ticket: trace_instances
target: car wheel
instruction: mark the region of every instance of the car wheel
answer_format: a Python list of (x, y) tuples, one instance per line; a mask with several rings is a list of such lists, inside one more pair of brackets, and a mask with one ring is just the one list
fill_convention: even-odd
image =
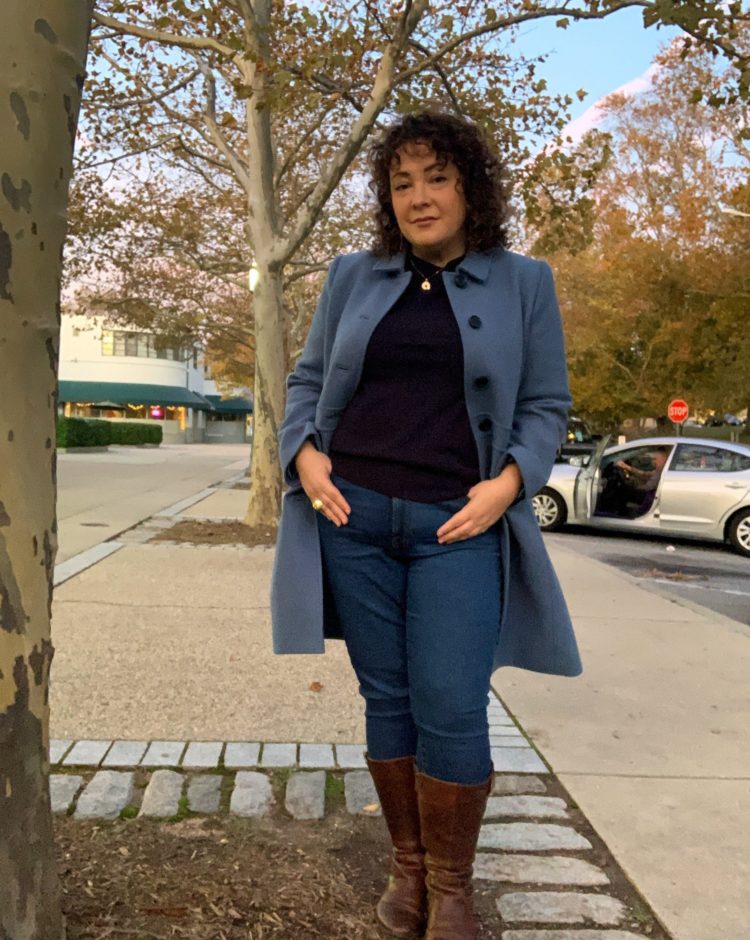
[(532, 498), (532, 505), (537, 522), (542, 531), (555, 531), (563, 525), (566, 519), (566, 507), (563, 498), (552, 489), (545, 487)]
[(730, 523), (728, 531), (728, 538), (734, 550), (738, 553), (750, 558), (750, 508), (741, 511), (734, 516)]

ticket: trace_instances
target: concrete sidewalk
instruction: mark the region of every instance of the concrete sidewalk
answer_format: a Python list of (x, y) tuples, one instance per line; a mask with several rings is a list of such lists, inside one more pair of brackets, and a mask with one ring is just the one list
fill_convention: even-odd
[[(747, 692), (750, 669), (750, 630), (732, 621), (645, 590), (630, 577), (556, 545), (551, 550), (575, 619), (586, 672), (581, 678), (565, 679), (506, 669), (495, 674), (493, 686), (676, 940), (733, 940), (750, 935), (750, 866), (747, 849), (750, 814), (750, 703)], [(57, 588), (53, 607), (52, 738), (80, 738), (357, 743), (364, 740), (362, 707), (343, 643), (330, 643), (327, 656), (272, 656), (267, 592), (273, 551), (240, 547), (200, 547), (134, 540), (120, 550)], [(193, 518), (242, 517), (248, 492), (222, 488), (182, 514)]]
[(644, 589), (631, 577), (581, 555), (555, 547), (552, 555), (572, 611), (584, 663), (584, 674), (575, 681), (509, 669), (494, 674), (494, 688), (537, 747), (627, 873), (677, 940), (739, 940), (750, 936), (750, 629), (717, 614)]

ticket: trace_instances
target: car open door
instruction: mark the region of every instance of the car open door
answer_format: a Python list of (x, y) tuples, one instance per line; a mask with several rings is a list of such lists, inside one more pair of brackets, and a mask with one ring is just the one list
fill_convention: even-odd
[(587, 464), (580, 469), (576, 478), (573, 497), (576, 522), (585, 523), (589, 521), (595, 510), (599, 486), (601, 459), (611, 439), (611, 435), (605, 435), (598, 443)]

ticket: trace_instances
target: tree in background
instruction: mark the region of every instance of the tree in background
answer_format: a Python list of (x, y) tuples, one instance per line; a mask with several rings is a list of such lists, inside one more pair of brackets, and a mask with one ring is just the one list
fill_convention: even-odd
[[(275, 435), (282, 416), (289, 330), (285, 330), (284, 277), (287, 266), (317, 270), (337, 248), (334, 240), (324, 258), (314, 253), (310, 238), (347, 173), (356, 195), (359, 152), (386, 108), (405, 111), (430, 99), (464, 112), (492, 130), (520, 177), (535, 172), (532, 138), (551, 140), (565, 125), (567, 100), (551, 95), (535, 76), (535, 64), (516, 54), (512, 44), (519, 25), (553, 15), (562, 28), (575, 19), (598, 19), (631, 5), (643, 8), (646, 22), (675, 22), (696, 38), (732, 56), (734, 23), (742, 11), (716, 2), (702, 2), (697, 20), (693, 4), (617, 0), (603, 4), (596, 0), (556, 6), (527, 0), (428, 4), (427, 0), (349, 3), (327, 0), (314, 6), (265, 0), (103, 0), (98, 11), (90, 114), (85, 125), (91, 169), (139, 153), (142, 162), (136, 173), (160, 186), (183, 183), (187, 195), (198, 178), (215, 193), (217, 203), (243, 208), (242, 226), (227, 238), (242, 247), (240, 268), (255, 260), (260, 276), (253, 300), (255, 430), (248, 523), (270, 525), (277, 519), (281, 486)], [(555, 199), (568, 197), (572, 190), (563, 168)], [(348, 198), (333, 218), (333, 229), (346, 226)], [(560, 148), (545, 152), (542, 163), (554, 165), (563, 158)], [(109, 244), (114, 252), (132, 232), (132, 226)], [(746, 77), (746, 60), (737, 57), (742, 83)], [(184, 257), (180, 276), (194, 270)], [(224, 254), (209, 263), (224, 265)]]
[(0, 936), (14, 940), (57, 940), (65, 936), (54, 850), (47, 774), (49, 670), (54, 650), (50, 638), (50, 613), (57, 539), (56, 508), (56, 423), (60, 280), (68, 185), (72, 171), (72, 153), (84, 73), (91, 5), (83, 0), (5, 0), (0, 38), (0, 83), (4, 105), (0, 112), (1, 165), (0, 226), (0, 509)]
[(748, 219), (726, 215), (721, 209), (726, 203), (745, 204), (750, 173), (750, 125), (747, 101), (737, 97), (719, 102), (727, 80), (706, 51), (683, 58), (676, 42), (655, 59), (651, 86), (639, 95), (612, 95), (602, 107), (611, 139), (611, 158), (592, 189), (591, 229), (588, 247), (572, 252), (566, 244), (545, 245), (544, 235), (538, 240), (556, 267), (565, 319), (573, 390), (577, 409), (602, 425), (616, 426), (626, 416), (663, 415), (670, 397), (687, 397), (696, 408), (738, 409), (748, 401), (748, 335), (745, 326), (748, 308)]

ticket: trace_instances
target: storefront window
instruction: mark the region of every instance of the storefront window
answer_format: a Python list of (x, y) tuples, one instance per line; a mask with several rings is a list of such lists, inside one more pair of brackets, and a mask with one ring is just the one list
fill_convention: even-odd
[(166, 340), (152, 334), (143, 332), (115, 330), (105, 330), (102, 334), (102, 355), (111, 356), (123, 356), (143, 358), (156, 358), (182, 362), (186, 361), (192, 353), (196, 362), (197, 353), (169, 345)]
[(148, 405), (131, 403), (120, 406), (98, 406), (90, 403), (72, 402), (67, 404), (67, 413), (71, 416), (97, 418), (112, 418), (138, 420), (146, 421), (151, 420), (180, 422), (181, 427), (186, 424), (187, 410), (181, 406), (165, 406), (157, 404)]

